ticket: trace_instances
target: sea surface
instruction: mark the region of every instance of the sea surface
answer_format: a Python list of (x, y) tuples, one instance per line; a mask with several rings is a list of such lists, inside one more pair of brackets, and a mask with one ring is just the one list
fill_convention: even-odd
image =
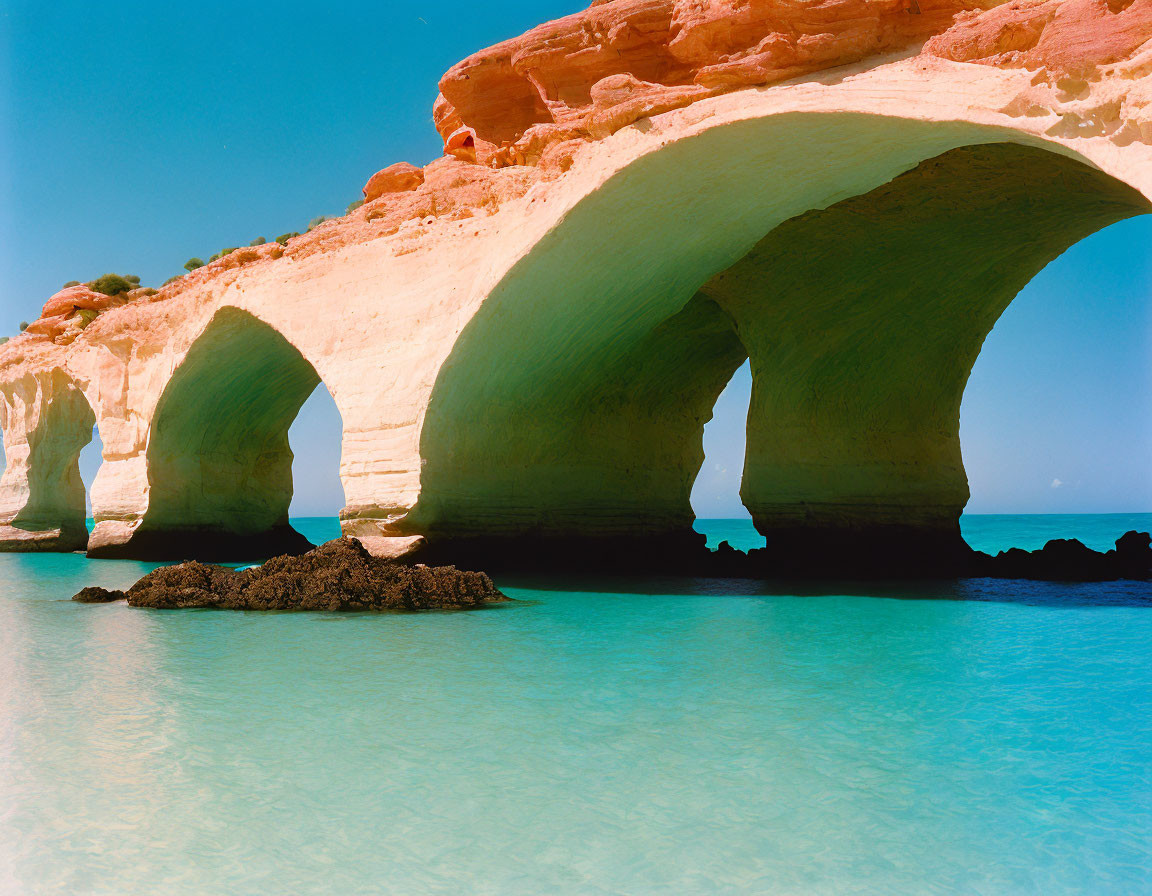
[[(497, 580), (517, 603), (473, 612), (407, 615), (316, 615), (147, 610), (69, 602), (83, 585), (127, 586), (151, 566), (127, 561), (90, 561), (79, 555), (0, 555), (0, 894), (404, 894), (549, 894), (1139, 894), (1152, 892), (1152, 588), (1136, 583), (1081, 585), (998, 583), (811, 588), (801, 595), (732, 580)], [(1048, 538), (1074, 536), (1103, 549), (1128, 528), (1152, 529), (1150, 516), (965, 517), (964, 535), (979, 548), (1038, 547)], [(701, 521), (709, 539), (754, 547), (757, 538), (747, 521)], [(296, 525), (316, 541), (338, 533), (334, 520), (300, 520)]]

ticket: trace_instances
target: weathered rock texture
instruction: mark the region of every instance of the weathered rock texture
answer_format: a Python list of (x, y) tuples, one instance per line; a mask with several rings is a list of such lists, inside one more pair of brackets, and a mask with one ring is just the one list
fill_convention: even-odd
[(475, 55), (446, 74), (434, 112), (446, 155), (422, 169), (393, 164), (367, 181), (364, 206), (287, 243), (240, 249), (160, 290), (106, 303), (78, 287), (50, 299), (44, 318), (0, 349), (0, 419), (10, 451), (0, 493), (0, 545), (74, 548), (82, 539), (83, 496), (74, 464), (95, 419), (106, 460), (92, 490), (94, 553), (155, 554), (187, 542), (286, 536), (291, 457), (285, 432), (310, 390), (323, 379), (343, 415), (344, 531), (389, 554), (411, 550), (422, 535), (431, 551), (464, 539), (557, 541), (625, 538), (682, 544), (692, 520), (688, 491), (702, 459), (701, 432), (720, 389), (744, 358), (751, 356), (754, 382), (743, 496), (759, 528), (781, 546), (904, 543), (949, 555), (959, 548), (958, 516), (968, 496), (956, 429), (963, 388), (984, 337), (1021, 286), (1068, 246), (1107, 224), (1152, 210), (1152, 0), (989, 3), (916, 0), (827, 3), (611, 0)]
[(130, 606), (163, 609), (204, 608), (243, 610), (284, 610), (346, 612), (392, 610), (467, 609), (508, 600), (484, 573), (461, 571), (452, 567), (402, 566), (374, 557), (354, 539), (335, 540), (298, 557), (282, 556), (271, 559), (262, 566), (241, 570), (190, 562), (153, 570), (125, 592), (88, 587), (72, 598), (84, 603), (100, 603), (126, 599)]

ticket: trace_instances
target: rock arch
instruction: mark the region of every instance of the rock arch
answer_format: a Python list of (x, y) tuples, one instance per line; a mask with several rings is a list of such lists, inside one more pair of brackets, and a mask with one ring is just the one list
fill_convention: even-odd
[(55, 367), (6, 384), (0, 397), (0, 428), (5, 432), (5, 467), (0, 483), (0, 551), (81, 551), (87, 543), (85, 488), (79, 472), (79, 454), (91, 440), (96, 417), (82, 390), (64, 370)]
[(968, 495), (957, 435), (963, 387), (984, 338), (1008, 302), (1043, 266), (1079, 239), (1118, 220), (1151, 210), (1146, 197), (1059, 146), (998, 128), (867, 115), (803, 113), (748, 120), (712, 128), (640, 157), (584, 198), (493, 287), (457, 341), (434, 386), (422, 434), (421, 496), (405, 522), (417, 531), (463, 541), (479, 534), (564, 540), (629, 537), (680, 545), (691, 521), (687, 490), (699, 465), (701, 428), (718, 393), (747, 351), (754, 376), (743, 498), (761, 532), (788, 555), (830, 547), (869, 554), (915, 545), (926, 559), (962, 550), (958, 519)]
[[(1019, 287), (1062, 248), (1115, 219), (1148, 211), (1152, 184), (1147, 27), (1152, 6), (1056, 0), (982, 8), (960, 0), (910, 12), (899, 4), (861, 16), (831, 6), (810, 22), (771, 4), (742, 10), (667, 0), (648, 5), (612, 0), (476, 55), (447, 74), (434, 112), (446, 154), (422, 168), (392, 165), (368, 181), (363, 205), (298, 237), (236, 250), (159, 288), (111, 300), (78, 286), (50, 298), (39, 320), (0, 349), (0, 388), (62, 372), (84, 386), (105, 442), (104, 465), (93, 487), (93, 550), (146, 548), (148, 533), (203, 532), (220, 522), (218, 490), (202, 466), (161, 446), (201, 434), (166, 422), (177, 408), (217, 425), (206, 396), (229, 374), (185, 357), (212, 315), (231, 307), (266, 322), (322, 373), (343, 417), (343, 531), (397, 553), (425, 535), (449, 545), (482, 533), (499, 541), (683, 543), (703, 417), (734, 367), (750, 355), (756, 378), (744, 496), (758, 526), (791, 554), (817, 543), (875, 551), (914, 539), (926, 558), (953, 550), (966, 489), (955, 431), (959, 396), (983, 335)], [(236, 511), (231, 538), (281, 523), (259, 500)], [(265, 467), (240, 465), (282, 482), (282, 451)], [(242, 366), (253, 359), (237, 349), (225, 361)]]
[(970, 495), (960, 450), (959, 419), (964, 388), (985, 338), (1010, 302), (1044, 266), (1081, 239), (1119, 220), (1152, 211), (1152, 206), (1139, 192), (1081, 162), (1035, 147), (1006, 142), (962, 147), (929, 160), (874, 191), (791, 220), (770, 233), (741, 262), (712, 281), (704, 290), (739, 320), (753, 360), (753, 396), (749, 414), (748, 449), (742, 497), (772, 548), (793, 556), (809, 551), (842, 555), (919, 551), (925, 559), (962, 549), (958, 519)]
[(247, 311), (225, 305), (214, 314), (171, 375), (154, 409), (147, 446), (148, 506), (128, 540), (90, 546), (92, 556), (248, 558), (301, 549), (308, 543), (289, 526), (288, 510), (292, 494), (292, 456), (287, 431), (305, 401), (321, 381), (315, 369), (281, 333)]
[[(581, 539), (628, 536), (633, 551), (637, 542), (673, 534), (694, 542), (689, 494), (704, 455), (699, 436), (720, 392), (747, 355), (730, 318), (713, 300), (696, 295), (678, 311), (620, 346), (600, 347), (586, 355), (574, 343), (556, 349), (579, 367), (566, 380), (538, 367), (539, 388), (527, 391), (520, 382), (502, 387), (499, 368), (480, 371), (465, 362), (446, 378), (444, 406), (432, 405), (422, 434), (426, 458), (421, 499), (408, 519), (424, 534), (434, 538), (503, 540), (508, 538)], [(538, 362), (508, 353), (503, 363), (531, 365)], [(463, 389), (462, 379), (479, 375), (473, 389)]]

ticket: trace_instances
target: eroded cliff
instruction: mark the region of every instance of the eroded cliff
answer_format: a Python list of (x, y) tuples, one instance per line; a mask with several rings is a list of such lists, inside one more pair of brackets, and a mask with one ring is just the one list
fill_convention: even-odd
[[(970, 323), (924, 383), (956, 405), (981, 338), (1021, 282), (1087, 231), (1147, 210), (1152, 188), (1152, 0), (1046, 0), (1008, 3), (611, 0), (481, 52), (446, 73), (434, 113), (445, 156), (423, 167), (397, 162), (369, 178), (362, 207), (285, 242), (238, 249), (160, 289), (108, 298), (80, 285), (53, 296), (27, 331), (0, 348), (0, 415), (9, 459), (0, 490), (4, 544), (74, 547), (82, 543), (83, 492), (74, 463), (95, 419), (106, 457), (91, 496), (98, 527), (90, 546), (127, 552), (209, 529), (234, 537), (273, 532), (287, 523), (291, 457), (285, 432), (311, 383), (325, 381), (344, 418), (345, 532), (404, 550), (422, 536), (661, 536), (691, 523), (686, 496), (700, 459), (699, 432), (727, 372), (751, 353), (760, 396), (770, 396), (768, 377), (805, 381), (807, 362), (783, 371), (768, 321), (784, 320), (794, 334), (829, 333), (813, 357), (836, 348), (833, 320), (867, 302), (882, 347), (894, 293), (887, 286), (849, 300), (834, 266), (805, 270), (808, 285), (787, 301), (766, 286), (797, 270), (773, 271), (762, 250), (805, 258), (805, 243), (840, 246), (879, 282), (907, 284), (909, 270), (929, 292), (935, 246), (950, 245), (950, 293), (932, 298)], [(878, 429), (847, 388), (825, 411), (827, 434), (793, 420), (797, 442), (750, 453), (744, 493), (762, 529), (860, 531), (894, 523), (952, 534), (967, 492), (952, 420)], [(882, 383), (885, 353), (876, 349), (833, 376)], [(954, 152), (987, 144), (1011, 145), (1002, 163), (969, 164)], [(902, 211), (942, 202), (930, 241)], [(769, 433), (781, 407), (762, 400), (749, 432)], [(928, 400), (914, 380), (911, 394), (868, 392), (878, 403)], [(1018, 212), (996, 213), (1000, 176)], [(891, 230), (880, 245), (868, 229), (878, 221)], [(921, 166), (935, 177), (898, 181)]]

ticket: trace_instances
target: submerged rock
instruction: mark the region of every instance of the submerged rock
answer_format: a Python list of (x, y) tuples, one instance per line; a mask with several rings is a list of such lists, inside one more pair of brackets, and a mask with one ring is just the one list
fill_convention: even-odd
[(373, 557), (356, 539), (344, 538), (327, 543), (301, 556), (277, 556), (259, 567), (242, 570), (193, 562), (158, 569), (143, 577), (125, 593), (86, 587), (72, 599), (92, 603), (126, 598), (130, 606), (169, 609), (205, 607), (244, 610), (361, 611), (447, 609), (471, 608), (508, 600), (484, 573), (463, 571), (452, 567), (403, 566)]
[(72, 600), (84, 603), (107, 603), (126, 599), (125, 592), (118, 590), (110, 590), (98, 587), (86, 587), (73, 596)]

